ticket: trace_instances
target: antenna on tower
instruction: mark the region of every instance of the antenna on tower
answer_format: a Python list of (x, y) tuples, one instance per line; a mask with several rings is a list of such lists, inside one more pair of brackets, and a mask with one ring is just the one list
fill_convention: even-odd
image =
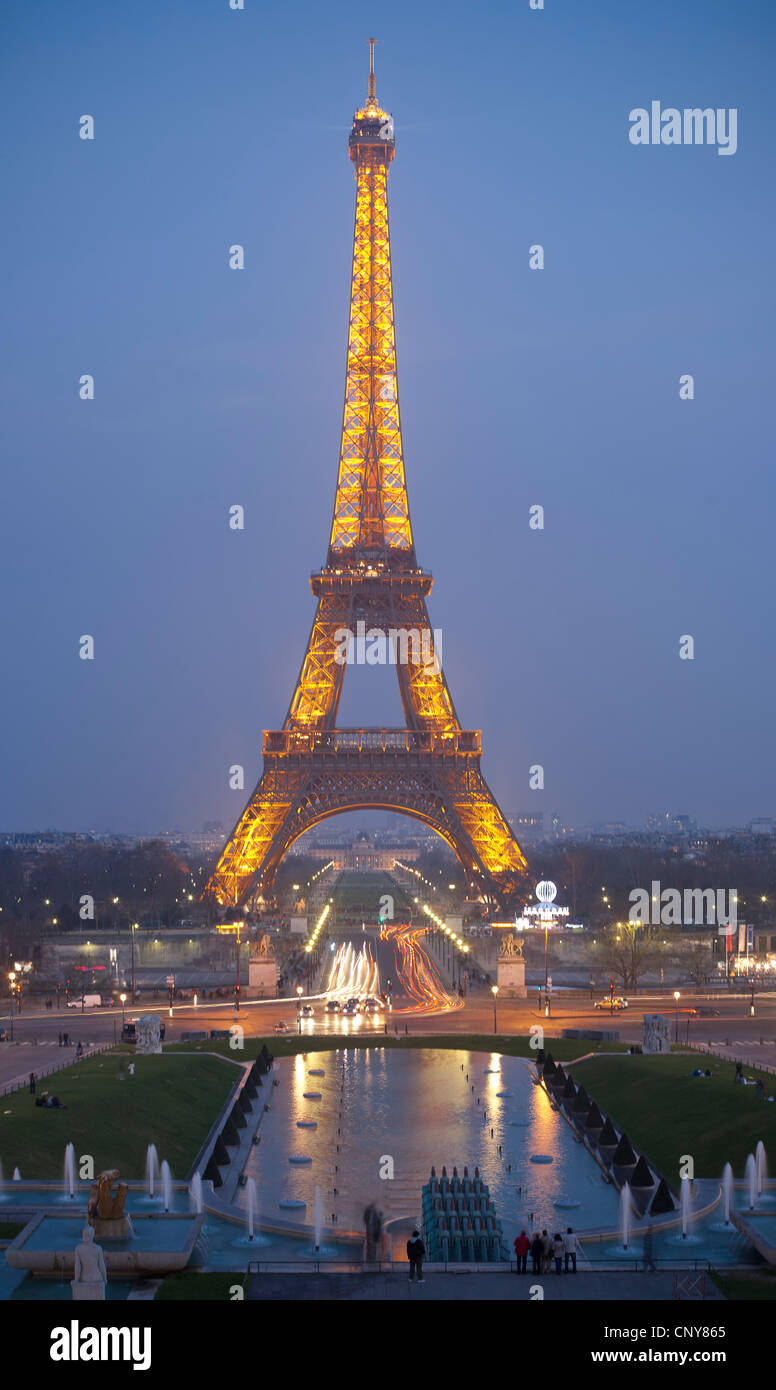
[(370, 49), (370, 65), (368, 81), (368, 100), (376, 101), (376, 83), (374, 67), (374, 48), (377, 41), (375, 38), (369, 38), (368, 42)]

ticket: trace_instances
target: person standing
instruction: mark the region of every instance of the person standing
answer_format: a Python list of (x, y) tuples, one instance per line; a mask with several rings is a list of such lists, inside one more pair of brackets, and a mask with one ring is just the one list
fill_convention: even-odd
[(543, 1242), (541, 1237), (538, 1232), (535, 1232), (531, 1241), (530, 1250), (532, 1261), (532, 1272), (537, 1275), (541, 1273), (541, 1266), (543, 1255)]
[(560, 1233), (556, 1233), (553, 1239), (553, 1256), (555, 1264), (555, 1271), (558, 1276), (561, 1272), (562, 1263), (564, 1252), (564, 1241)]
[(36, 1076), (33, 1070), (29, 1077), (29, 1092), (34, 1095), (36, 1091)]
[(409, 1283), (416, 1276), (419, 1283), (425, 1282), (422, 1273), (423, 1260), (425, 1256), (425, 1247), (418, 1230), (414, 1229), (411, 1238), (407, 1243), (407, 1254), (409, 1262)]
[(565, 1256), (565, 1271), (568, 1272), (570, 1261), (573, 1268), (573, 1272), (577, 1273), (577, 1243), (571, 1227), (569, 1226), (563, 1241)]
[(542, 1236), (543, 1253), (542, 1264), (542, 1273), (550, 1273), (552, 1266), (553, 1242), (546, 1229), (542, 1229)]
[(518, 1274), (527, 1272), (527, 1258), (531, 1243), (524, 1229), (522, 1229), (519, 1236), (515, 1238), (514, 1245), (516, 1260), (516, 1271)]

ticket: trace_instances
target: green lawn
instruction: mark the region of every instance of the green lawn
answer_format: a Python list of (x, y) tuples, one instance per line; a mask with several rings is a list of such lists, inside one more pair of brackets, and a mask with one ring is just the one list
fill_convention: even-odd
[(199, 1273), (185, 1270), (166, 1277), (155, 1293), (155, 1301), (234, 1301), (234, 1288), (244, 1287), (242, 1275), (236, 1273), (222, 1272)]
[[(0, 1157), (7, 1175), (18, 1165), (23, 1179), (55, 1179), (62, 1176), (65, 1144), (74, 1142), (77, 1168), (80, 1155), (93, 1155), (95, 1173), (116, 1167), (124, 1178), (137, 1179), (144, 1177), (147, 1143), (155, 1142), (160, 1159), (168, 1159), (174, 1176), (183, 1179), (189, 1170), (204, 1139), (239, 1074), (237, 1068), (214, 1056), (191, 1057), (171, 1055), (143, 1056), (114, 1051), (88, 1058), (46, 1079), (42, 1085), (59, 1096), (66, 1108), (60, 1111), (37, 1107), (26, 1089), (3, 1098), (0, 1116)], [(135, 1077), (127, 1077), (128, 1061), (135, 1060)], [(126, 1079), (119, 1080), (120, 1067)]]
[[(573, 1067), (574, 1080), (583, 1084), (590, 1095), (666, 1177), (673, 1186), (679, 1182), (679, 1156), (692, 1155), (696, 1177), (720, 1177), (725, 1161), (731, 1161), (737, 1178), (743, 1178), (746, 1158), (761, 1138), (772, 1153), (776, 1144), (776, 1105), (756, 1099), (755, 1088), (734, 1085), (734, 1064), (694, 1053), (675, 1053), (657, 1058), (647, 1056), (595, 1057)], [(711, 1068), (712, 1078), (693, 1078), (690, 1073), (698, 1066)], [(766, 1076), (766, 1091), (776, 1093), (776, 1079)], [(752, 1068), (744, 1068), (747, 1075), (755, 1074)]]

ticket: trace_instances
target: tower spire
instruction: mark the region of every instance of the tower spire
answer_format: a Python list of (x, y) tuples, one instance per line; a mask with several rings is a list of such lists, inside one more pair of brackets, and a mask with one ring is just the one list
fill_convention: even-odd
[(374, 50), (377, 39), (369, 37), (368, 42), (370, 50), (370, 64), (368, 80), (368, 102), (376, 103), (376, 82), (374, 66)]

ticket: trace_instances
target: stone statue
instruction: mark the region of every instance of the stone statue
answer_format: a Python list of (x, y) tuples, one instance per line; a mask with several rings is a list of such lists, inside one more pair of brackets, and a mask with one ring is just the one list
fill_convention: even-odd
[(83, 1229), (81, 1242), (74, 1249), (74, 1277), (71, 1283), (72, 1296), (74, 1300), (104, 1300), (107, 1275), (103, 1249), (94, 1242), (94, 1229), (89, 1224)]
[(161, 1040), (161, 1027), (159, 1015), (145, 1015), (138, 1019), (136, 1025), (136, 1053), (141, 1054), (158, 1054), (162, 1053)]
[(671, 1020), (669, 1016), (657, 1014), (649, 1015), (644, 1014), (643, 1019), (643, 1037), (642, 1050), (644, 1054), (652, 1055), (671, 1052)]
[(249, 989), (254, 997), (275, 996), (278, 977), (277, 964), (270, 935), (264, 932), (258, 942), (251, 942), (249, 962)]
[(497, 982), (499, 990), (504, 997), (526, 997), (525, 976), (525, 962), (522, 949), (523, 939), (518, 942), (510, 931), (503, 936), (497, 959)]

